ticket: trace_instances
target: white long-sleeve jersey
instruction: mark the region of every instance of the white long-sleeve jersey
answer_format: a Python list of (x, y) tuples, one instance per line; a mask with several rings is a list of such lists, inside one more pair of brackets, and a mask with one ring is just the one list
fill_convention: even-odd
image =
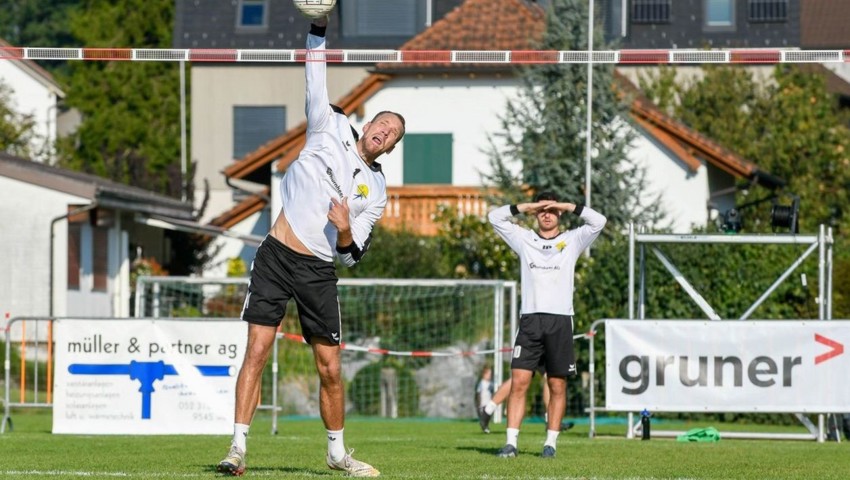
[[(343, 263), (350, 266), (357, 262), (368, 247), (373, 226), (380, 218), (387, 202), (386, 181), (377, 161), (370, 166), (359, 155), (350, 124), (346, 116), (333, 112), (329, 103), (326, 78), (326, 64), (324, 60), (325, 38), (311, 34), (307, 35), (306, 88), (306, 109), (307, 123), (306, 144), (296, 160), (288, 167), (281, 183), (281, 191), (283, 211), (295, 235), (317, 258), (331, 262), (335, 254), (338, 230), (327, 218), (333, 197), (341, 201), (347, 196), (350, 213), (351, 229), (355, 245), (349, 252), (336, 252)], [(313, 55), (311, 59), (310, 51), (323, 51)]]
[(563, 232), (551, 239), (544, 239), (536, 232), (513, 223), (512, 218), (517, 211), (515, 206), (507, 205), (492, 210), (487, 216), (495, 230), (518, 255), (521, 266), (521, 314), (542, 313), (565, 315), (574, 315), (573, 298), (575, 264), (581, 253), (599, 236), (607, 221), (604, 216), (588, 207), (580, 207), (579, 215), (585, 222), (582, 226)]

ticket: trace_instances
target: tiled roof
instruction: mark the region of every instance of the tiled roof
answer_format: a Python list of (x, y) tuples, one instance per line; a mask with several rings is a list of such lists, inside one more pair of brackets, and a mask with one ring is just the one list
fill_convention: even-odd
[[(430, 27), (401, 46), (400, 50), (412, 51), (453, 50), (463, 51), (468, 50), (528, 50), (540, 41), (545, 27), (545, 10), (534, 1), (522, 0), (466, 0), (463, 4), (435, 23)], [(378, 71), (409, 70), (439, 66), (444, 68), (459, 69), (469, 69), (469, 64), (431, 63), (399, 64), (387, 63), (378, 65)], [(495, 68), (503, 69), (512, 67), (496, 64), (485, 64), (477, 67), (491, 70)]]
[(801, 47), (808, 49), (850, 49), (850, 28), (848, 24), (850, 20), (850, 1), (844, 0), (831, 1), (823, 0), (806, 0), (801, 2)]
[(193, 219), (193, 208), (190, 203), (133, 186), (120, 183), (94, 175), (52, 166), (42, 163), (25, 159), (0, 152), (0, 176), (9, 178), (88, 199), (107, 207), (143, 213), (156, 214), (174, 218), (189, 220)]

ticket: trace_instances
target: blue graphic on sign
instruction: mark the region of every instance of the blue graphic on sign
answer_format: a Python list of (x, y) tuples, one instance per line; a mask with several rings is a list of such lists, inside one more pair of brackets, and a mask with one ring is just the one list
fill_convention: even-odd
[[(131, 380), (137, 380), (141, 383), (139, 390), (142, 394), (142, 419), (150, 419), (151, 413), (151, 395), (155, 390), (152, 384), (158, 380), (162, 380), (167, 375), (179, 375), (174, 365), (166, 364), (162, 361), (152, 362), (144, 362), (132, 361), (128, 364), (71, 364), (68, 368), (69, 373), (76, 375), (129, 375)], [(232, 375), (232, 366), (226, 365), (195, 365), (194, 367), (204, 376), (212, 376), (216, 377)]]

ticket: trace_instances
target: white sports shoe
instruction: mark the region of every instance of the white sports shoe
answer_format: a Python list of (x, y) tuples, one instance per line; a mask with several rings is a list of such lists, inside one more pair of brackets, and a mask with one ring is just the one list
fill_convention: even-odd
[(353, 448), (340, 461), (333, 461), (328, 452), (326, 459), (328, 467), (333, 470), (338, 470), (347, 472), (349, 476), (356, 477), (377, 477), (381, 474), (379, 471), (370, 465), (354, 459), (351, 455), (353, 454)]

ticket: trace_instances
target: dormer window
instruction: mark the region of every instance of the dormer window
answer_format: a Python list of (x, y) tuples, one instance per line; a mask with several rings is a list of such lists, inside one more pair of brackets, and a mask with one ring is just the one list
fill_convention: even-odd
[(251, 29), (249, 30), (266, 29), (268, 26), (268, 0), (239, 0), (237, 8), (237, 29)]

